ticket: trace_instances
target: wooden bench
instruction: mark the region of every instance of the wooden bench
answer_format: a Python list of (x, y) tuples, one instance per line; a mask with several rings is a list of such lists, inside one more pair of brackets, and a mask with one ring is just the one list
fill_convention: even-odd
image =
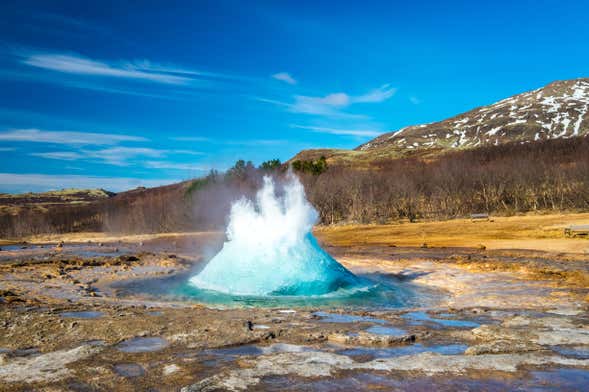
[(474, 214), (470, 214), (470, 217), (471, 221), (480, 220), (489, 220), (489, 214), (487, 213), (472, 213)]
[(569, 226), (564, 229), (564, 233), (565, 237), (589, 237), (589, 225), (572, 225), (570, 226)]

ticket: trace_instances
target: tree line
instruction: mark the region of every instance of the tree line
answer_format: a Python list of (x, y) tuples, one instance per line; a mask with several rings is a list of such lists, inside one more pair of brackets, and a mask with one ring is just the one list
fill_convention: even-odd
[[(291, 165), (305, 186), (308, 198), (318, 211), (321, 224), (352, 223), (387, 223), (401, 220), (442, 219), (461, 217), (480, 212), (501, 215), (538, 211), (589, 210), (589, 138), (581, 137), (572, 139), (561, 139), (522, 144), (516, 143), (452, 152), (426, 159), (415, 156), (407, 158), (373, 161), (368, 168), (357, 169), (352, 166), (329, 165), (325, 158)], [(124, 192), (107, 199), (82, 205), (60, 205), (41, 210), (35, 207), (21, 207), (18, 213), (0, 213), (0, 237), (7, 238), (34, 234), (100, 230), (125, 233), (143, 233), (223, 229), (232, 201), (243, 196), (252, 197), (260, 186), (263, 175), (283, 176), (289, 165), (273, 159), (256, 167), (250, 162), (240, 160), (223, 174), (212, 170), (206, 177), (168, 186)]]
[(369, 170), (352, 170), (348, 167), (330, 167), (325, 175), (315, 176), (306, 174), (302, 176), (308, 197), (319, 212), (323, 225), (343, 222), (370, 223), (383, 223), (405, 219), (412, 221), (419, 219), (444, 219), (467, 216), (472, 213), (481, 212), (504, 215), (537, 211), (589, 210), (589, 138), (577, 139), (553, 140), (524, 144), (509, 144), (448, 153), (433, 160), (426, 160), (416, 157), (374, 162)]

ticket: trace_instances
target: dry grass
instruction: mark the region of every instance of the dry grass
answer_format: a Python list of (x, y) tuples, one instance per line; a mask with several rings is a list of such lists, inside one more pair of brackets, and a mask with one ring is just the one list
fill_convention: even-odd
[(24, 239), (30, 243), (56, 243), (63, 241), (66, 243), (81, 243), (89, 241), (107, 243), (120, 241), (130, 243), (136, 243), (151, 240), (160, 239), (173, 241), (174, 239), (186, 237), (193, 237), (213, 235), (219, 235), (219, 232), (214, 231), (202, 232), (161, 233), (149, 234), (115, 234), (99, 232), (88, 232), (57, 234), (49, 234), (33, 236)]
[[(321, 226), (315, 228), (315, 233), (318, 238), (330, 245), (336, 246), (383, 245), (387, 246), (420, 247), (425, 243), (429, 247), (464, 247), (477, 248), (482, 245), (489, 249), (520, 249), (572, 253), (589, 253), (589, 240), (581, 238), (564, 238), (563, 228), (569, 225), (589, 224), (589, 213), (570, 214), (532, 215), (505, 217), (494, 217), (492, 221), (472, 221), (464, 219), (421, 223), (403, 223), (387, 225), (361, 225)], [(58, 235), (44, 235), (27, 238), (28, 242), (84, 242), (88, 240), (110, 242), (119, 240), (133, 242), (137, 242), (155, 238), (170, 238), (199, 235), (196, 233), (170, 233), (135, 235), (122, 235), (84, 232)]]
[(530, 215), (507, 217), (496, 217), (489, 221), (474, 221), (463, 219), (436, 222), (414, 223), (404, 223), (388, 225), (355, 225), (320, 227), (315, 229), (316, 235), (325, 242), (337, 246), (378, 245), (417, 247), (424, 245), (434, 247), (478, 247), (482, 245), (489, 249), (526, 249), (557, 252), (584, 253), (589, 252), (589, 240), (578, 238), (564, 238), (563, 228), (569, 225), (589, 224), (589, 213), (570, 214)]

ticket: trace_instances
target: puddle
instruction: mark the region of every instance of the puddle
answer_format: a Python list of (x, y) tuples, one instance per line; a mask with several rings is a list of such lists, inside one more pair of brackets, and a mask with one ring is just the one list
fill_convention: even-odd
[(368, 327), (365, 331), (372, 334), (382, 335), (395, 336), (405, 336), (408, 334), (405, 330), (398, 328), (386, 326), (378, 325)]
[(532, 371), (530, 384), (534, 387), (533, 390), (541, 390), (552, 391), (556, 390), (579, 391), (587, 390), (587, 386), (589, 385), (589, 371), (582, 369), (554, 369), (556, 370), (540, 371)]
[(126, 340), (118, 344), (116, 347), (119, 351), (130, 353), (137, 353), (158, 351), (163, 349), (168, 346), (168, 342), (164, 339), (159, 337), (136, 337), (131, 339)]
[(163, 315), (163, 312), (161, 311), (151, 311), (147, 312), (148, 315), (153, 316), (159, 316)]
[(255, 356), (274, 353), (298, 352), (315, 351), (309, 347), (282, 343), (279, 343), (268, 346), (244, 345), (242, 346), (218, 349), (205, 350), (204, 353), (209, 354), (225, 356)]
[(105, 314), (103, 312), (95, 311), (73, 311), (71, 312), (63, 312), (59, 314), (61, 317), (68, 318), (95, 319), (101, 317)]
[(129, 378), (142, 376), (146, 373), (143, 367), (137, 364), (129, 363), (123, 364), (118, 364), (114, 366), (114, 371), (119, 375), (125, 377), (129, 377)]
[(287, 392), (304, 390), (309, 391), (328, 392), (354, 390), (403, 391), (491, 391), (495, 392), (514, 391), (585, 391), (589, 382), (589, 371), (581, 369), (556, 369), (547, 371), (533, 371), (526, 377), (520, 379), (510, 378), (496, 378), (490, 377), (471, 379), (462, 376), (438, 377), (425, 377), (417, 375), (413, 377), (409, 377), (389, 374), (359, 373), (348, 376), (333, 377), (314, 379), (298, 379), (294, 383), (291, 377), (285, 376), (265, 377), (258, 386), (258, 390)]
[(331, 313), (320, 311), (312, 313), (314, 317), (315, 316), (320, 317), (320, 322), (333, 323), (346, 323), (365, 322), (369, 322), (379, 324), (387, 324), (387, 321), (380, 319), (373, 318), (364, 316), (359, 316), (347, 314)]
[(557, 353), (563, 356), (576, 359), (589, 359), (589, 346), (554, 346), (550, 348)]
[(353, 357), (354, 356), (367, 356), (373, 358), (386, 358), (417, 354), (425, 352), (431, 352), (446, 355), (454, 355), (463, 354), (469, 345), (461, 344), (435, 345), (436, 346), (424, 346), (420, 344), (414, 344), (410, 345), (387, 348), (375, 348), (359, 347), (342, 350), (337, 352), (339, 354)]
[(480, 326), (480, 324), (475, 322), (464, 320), (458, 320), (446, 319), (434, 318), (425, 312), (419, 311), (412, 312), (406, 313), (401, 316), (402, 318), (410, 320), (410, 325), (422, 325), (425, 323), (431, 323), (441, 325), (446, 327), (463, 328), (476, 328)]

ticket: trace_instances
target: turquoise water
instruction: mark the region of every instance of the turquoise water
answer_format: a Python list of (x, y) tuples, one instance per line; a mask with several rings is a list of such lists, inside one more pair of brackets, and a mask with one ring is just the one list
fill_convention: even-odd
[(264, 243), (245, 243), (235, 240), (226, 242), (221, 250), (204, 268), (201, 272), (190, 278), (189, 284), (203, 292), (186, 290), (191, 294), (198, 293), (204, 294), (204, 291), (225, 293), (231, 295), (262, 296), (278, 297), (283, 296), (295, 296), (348, 295), (352, 292), (371, 288), (371, 283), (362, 281), (334, 259), (320, 247), (311, 233), (307, 233), (304, 237), (273, 246), (268, 246)]
[[(290, 308), (296, 307), (319, 308), (327, 310), (336, 307), (351, 307), (367, 309), (397, 308), (425, 306), (431, 302), (435, 302), (440, 294), (423, 289), (408, 282), (401, 281), (389, 275), (372, 274), (368, 275), (355, 275), (348, 271), (354, 280), (336, 282), (335, 290), (321, 294), (305, 294), (305, 291), (289, 290), (276, 291), (267, 295), (244, 295), (230, 294), (196, 287), (189, 282), (194, 273), (187, 273), (159, 278), (130, 281), (113, 285), (121, 295), (143, 295), (151, 299), (167, 301), (183, 301), (197, 303), (218, 308), (253, 307)], [(310, 286), (308, 282), (298, 288)], [(322, 290), (325, 286), (321, 282), (319, 286)], [(308, 290), (312, 293), (315, 288)]]
[[(303, 294), (293, 295), (286, 291), (287, 294), (275, 293), (268, 295), (233, 295), (212, 290), (202, 289), (187, 283), (178, 286), (169, 291), (169, 294), (178, 299), (225, 307), (240, 307), (244, 306), (265, 307), (301, 307), (324, 306), (349, 306), (372, 307), (384, 307), (395, 308), (403, 306), (408, 293), (404, 293), (399, 288), (356, 276), (355, 284), (345, 286), (324, 294)], [(312, 293), (314, 287), (307, 285)], [(302, 285), (297, 288), (306, 287)]]

